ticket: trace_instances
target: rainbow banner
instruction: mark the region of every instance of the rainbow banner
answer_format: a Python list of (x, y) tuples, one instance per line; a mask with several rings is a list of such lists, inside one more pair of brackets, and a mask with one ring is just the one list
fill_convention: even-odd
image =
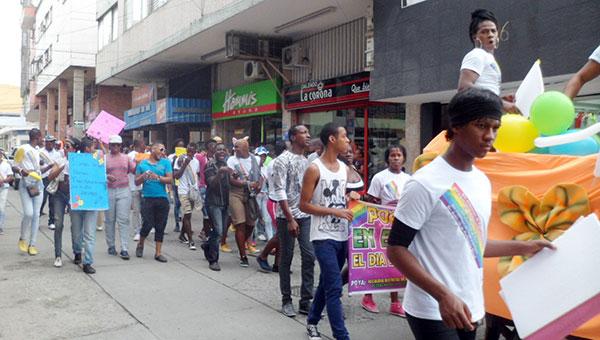
[(406, 286), (406, 278), (389, 261), (386, 254), (387, 242), (394, 216), (395, 208), (358, 201), (352, 201), (349, 206), (354, 215), (349, 237), (349, 295), (372, 293), (382, 293), (396, 291)]

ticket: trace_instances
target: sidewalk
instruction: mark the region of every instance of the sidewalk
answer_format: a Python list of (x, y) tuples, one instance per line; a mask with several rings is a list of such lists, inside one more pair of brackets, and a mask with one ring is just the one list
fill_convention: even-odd
[[(47, 229), (47, 216), (42, 216), (38, 245), (40, 254), (34, 257), (19, 252), (17, 247), (21, 215), (20, 201), (16, 192), (10, 188), (5, 234), (0, 236), (0, 338), (13, 339), (82, 339), (305, 339), (305, 317), (288, 318), (279, 313), (280, 306), (279, 281), (277, 274), (258, 273), (256, 261), (250, 256), (250, 268), (239, 268), (237, 254), (221, 254), (221, 272), (210, 271), (201, 251), (190, 251), (176, 240), (171, 214), (163, 249), (169, 261), (166, 265), (153, 260), (153, 242), (147, 243), (144, 259), (133, 257), (129, 262), (107, 254), (104, 232), (96, 232), (95, 266), (97, 274), (87, 276), (71, 262), (70, 223), (67, 216), (63, 238), (63, 268), (53, 268), (53, 232)], [(381, 312), (377, 315), (365, 312), (360, 306), (360, 297), (343, 298), (347, 326), (353, 339), (412, 339), (406, 320), (388, 314), (389, 302), (387, 296), (377, 296)], [(294, 258), (292, 281), (293, 294), (299, 295), (300, 275), (299, 254)], [(325, 340), (332, 337), (326, 317), (319, 326)], [(197, 235), (202, 222), (194, 218), (193, 225)], [(130, 241), (129, 252), (133, 255), (136, 242)], [(235, 249), (233, 234), (229, 235), (230, 246)], [(316, 277), (319, 269), (316, 263)]]

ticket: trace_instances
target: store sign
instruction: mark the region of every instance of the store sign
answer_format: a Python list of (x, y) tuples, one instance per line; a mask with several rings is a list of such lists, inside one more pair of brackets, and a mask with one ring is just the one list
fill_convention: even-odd
[(155, 95), (155, 84), (146, 84), (138, 87), (134, 87), (132, 91), (132, 107), (137, 107), (149, 104), (154, 99)]
[(310, 81), (306, 83), (289, 87), (285, 91), (285, 100), (287, 109), (297, 109), (360, 100), (368, 100), (370, 87), (370, 72), (363, 72), (357, 74), (324, 80), (316, 81)]
[(271, 80), (263, 81), (242, 86), (213, 93), (212, 100), (212, 119), (217, 120), (234, 119), (234, 118), (264, 115), (280, 112), (281, 106), (281, 102), (280, 97), (276, 88)]

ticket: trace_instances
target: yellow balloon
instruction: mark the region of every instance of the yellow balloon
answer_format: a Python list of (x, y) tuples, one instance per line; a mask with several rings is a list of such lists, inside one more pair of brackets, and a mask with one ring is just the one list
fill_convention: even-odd
[(501, 119), (501, 126), (498, 131), (494, 146), (498, 151), (507, 152), (527, 152), (535, 148), (534, 141), (540, 135), (539, 132), (532, 122), (520, 115), (514, 114), (504, 114)]

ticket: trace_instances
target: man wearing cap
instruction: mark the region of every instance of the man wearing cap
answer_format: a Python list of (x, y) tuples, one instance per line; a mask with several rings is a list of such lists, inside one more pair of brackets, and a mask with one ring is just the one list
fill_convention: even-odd
[(14, 180), (13, 174), (12, 167), (6, 159), (5, 154), (3, 149), (0, 149), (0, 235), (2, 235), (4, 226), (5, 216), (5, 210), (7, 199), (9, 184)]
[(267, 148), (263, 146), (256, 147), (255, 153), (260, 159), (259, 165), (261, 170), (261, 174), (263, 178), (263, 184), (261, 190), (257, 195), (257, 202), (260, 208), (261, 214), (261, 218), (258, 222), (259, 230), (255, 230), (255, 233), (262, 232), (258, 237), (265, 241), (270, 240), (274, 234), (273, 226), (267, 209), (268, 195), (268, 180), (266, 171), (269, 159), (268, 154), (269, 152)]
[(115, 237), (116, 232), (115, 225), (118, 224), (119, 228), (121, 248), (119, 255), (124, 260), (129, 260), (128, 248), (129, 226), (130, 222), (129, 215), (131, 204), (131, 192), (129, 186), (129, 181), (128, 174), (135, 172), (135, 163), (131, 161), (127, 155), (121, 152), (122, 138), (118, 135), (113, 135), (109, 137), (109, 153), (106, 158), (106, 167), (108, 184), (109, 202), (109, 209), (106, 213), (105, 227), (106, 231), (106, 241), (108, 248), (108, 254), (116, 256)]
[[(54, 149), (54, 145), (56, 141), (55, 137), (51, 135), (47, 135), (44, 139), (44, 148), (40, 150), (40, 158), (41, 162), (45, 165), (49, 165), (53, 164), (58, 163), (62, 157), (60, 153)], [(51, 231), (55, 229), (54, 213), (54, 209), (53, 204), (49, 203), (48, 206), (49, 213), (48, 214), (48, 227)], [(40, 216), (42, 216), (43, 212), (46, 202), (52, 202), (51, 194), (44, 190), (42, 204), (40, 210)], [(42, 173), (42, 177), (44, 188), (46, 188), (50, 182), (48, 179), (49, 171)]]

